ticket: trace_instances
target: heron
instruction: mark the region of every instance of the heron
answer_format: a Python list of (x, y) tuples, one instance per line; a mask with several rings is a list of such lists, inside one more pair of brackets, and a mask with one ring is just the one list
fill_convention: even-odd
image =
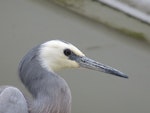
[(71, 106), (72, 100), (70, 88), (64, 79), (56, 73), (59, 70), (66, 68), (77, 68), (81, 67), (99, 71), (113, 75), (125, 78), (128, 78), (128, 76), (120, 71), (111, 67), (98, 62), (87, 57), (76, 47), (70, 43), (65, 41), (57, 40), (51, 40), (41, 44), (37, 45), (27, 52), (27, 53), (22, 59), (20, 62), (18, 70), (18, 74), (21, 81), (27, 89), (31, 94), (32, 95), (32, 99), (27, 99), (24, 95), (18, 88), (11, 86), (1, 86), (0, 91), (0, 113), (71, 113)]

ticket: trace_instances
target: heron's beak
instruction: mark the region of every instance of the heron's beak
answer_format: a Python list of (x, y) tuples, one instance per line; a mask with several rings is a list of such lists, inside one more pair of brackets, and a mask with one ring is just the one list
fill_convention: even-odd
[(121, 77), (126, 78), (128, 78), (128, 76), (121, 72), (109, 66), (103, 64), (95, 61), (91, 59), (84, 56), (82, 57), (80, 57), (75, 60), (79, 63), (79, 64), (81, 67), (90, 69), (94, 70), (99, 71), (110, 74)]

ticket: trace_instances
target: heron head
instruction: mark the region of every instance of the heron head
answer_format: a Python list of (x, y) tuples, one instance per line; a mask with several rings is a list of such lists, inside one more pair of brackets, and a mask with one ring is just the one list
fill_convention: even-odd
[(44, 68), (46, 68), (51, 71), (56, 71), (65, 68), (72, 68), (81, 67), (90, 69), (100, 71), (111, 74), (122, 77), (127, 78), (129, 78), (126, 75), (119, 71), (109, 66), (107, 66), (101, 63), (95, 61), (87, 57), (77, 48), (71, 44), (70, 43), (58, 40), (51, 40), (53, 41), (49, 41), (41, 45), (39, 54), (41, 63)]
[(70, 43), (58, 40), (51, 40), (53, 41), (49, 41), (41, 45), (40, 53), (40, 57), (42, 65), (48, 69), (52, 71), (56, 71), (61, 69), (66, 68), (79, 67), (79, 64), (74, 60), (76, 59), (70, 58), (74, 56), (74, 55), (81, 56), (85, 56), (81, 51), (71, 44)]

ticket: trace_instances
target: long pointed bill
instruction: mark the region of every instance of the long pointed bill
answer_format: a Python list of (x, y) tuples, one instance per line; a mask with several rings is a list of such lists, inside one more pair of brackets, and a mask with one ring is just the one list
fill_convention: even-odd
[(79, 64), (81, 67), (90, 69), (94, 70), (99, 71), (110, 74), (121, 77), (126, 78), (128, 78), (128, 76), (121, 72), (109, 66), (107, 66), (101, 63), (95, 61), (84, 56), (82, 57), (78, 57), (76, 60)]

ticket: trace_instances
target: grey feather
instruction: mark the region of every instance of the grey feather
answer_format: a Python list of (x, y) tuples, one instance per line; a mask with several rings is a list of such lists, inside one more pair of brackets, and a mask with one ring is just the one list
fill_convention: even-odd
[(67, 84), (64, 79), (54, 73), (51, 72), (41, 66), (39, 59), (39, 51), (41, 47), (42, 46), (38, 45), (28, 52), (22, 60), (19, 66), (19, 76), (21, 80), (26, 87), (32, 95), (33, 97), (33, 101), (31, 105), (30, 112), (33, 113), (70, 113), (71, 111), (71, 93), (69, 88)]
[(0, 113), (28, 113), (28, 110), (26, 101), (23, 95), (20, 90), (17, 89), (17, 88), (9, 86), (1, 86), (0, 89)]

